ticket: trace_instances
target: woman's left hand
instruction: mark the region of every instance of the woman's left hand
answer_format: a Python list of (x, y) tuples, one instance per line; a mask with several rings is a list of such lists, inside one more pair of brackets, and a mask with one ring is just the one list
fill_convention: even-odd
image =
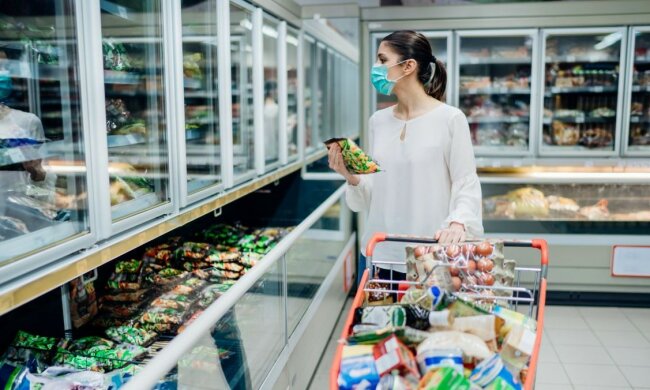
[(447, 228), (437, 231), (434, 237), (441, 244), (455, 244), (459, 243), (464, 242), (466, 238), (466, 234), (464, 225), (456, 222), (452, 222)]

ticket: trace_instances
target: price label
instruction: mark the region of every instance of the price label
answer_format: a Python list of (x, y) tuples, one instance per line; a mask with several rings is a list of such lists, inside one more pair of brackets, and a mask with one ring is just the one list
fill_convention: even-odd
[(650, 247), (636, 246), (614, 246), (613, 251), (611, 265), (611, 275), (617, 277), (650, 277)]
[(479, 91), (477, 89), (473, 88), (472, 89), (468, 89), (468, 93), (471, 94), (475, 94)]
[(593, 87), (593, 89), (594, 92), (599, 92), (599, 93), (604, 91), (604, 87), (602, 86), (597, 86)]
[(126, 138), (129, 144), (134, 144), (138, 142), (137, 138), (132, 134), (130, 134), (126, 136)]
[(567, 62), (574, 62), (576, 61), (576, 57), (571, 55), (572, 56), (567, 56), (566, 59)]
[(579, 123), (580, 124), (585, 123), (585, 118), (583, 117), (576, 117), (575, 119), (575, 123)]
[(480, 63), (480, 59), (478, 58), (470, 58), (470, 61), (468, 61), (472, 64), (478, 64)]

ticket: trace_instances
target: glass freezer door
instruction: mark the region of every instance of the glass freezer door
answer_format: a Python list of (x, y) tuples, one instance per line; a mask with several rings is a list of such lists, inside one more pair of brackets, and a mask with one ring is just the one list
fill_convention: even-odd
[(629, 116), (627, 144), (627, 150), (628, 154), (642, 154), (646, 155), (650, 154), (650, 28), (647, 27), (642, 29), (634, 28), (633, 33), (634, 44), (632, 48), (631, 75), (631, 100), (629, 104)]
[(533, 54), (536, 31), (531, 31), (497, 31), (488, 33), (480, 32), (459, 32), (459, 46), (458, 65), (459, 79), (458, 87), (459, 107), (466, 114), (470, 127), (473, 142), (477, 155), (525, 155), (530, 151), (531, 110), (534, 67)]
[(105, 90), (106, 128), (102, 130), (108, 138), (110, 189), (112, 216), (114, 221), (148, 210), (169, 200), (169, 168), (165, 115), (163, 72), (163, 55), (161, 1), (152, 0), (139, 2), (124, 0), (101, 0), (102, 41)]
[(287, 72), (287, 125), (288, 155), (289, 161), (295, 160), (298, 156), (298, 100), (297, 96), (298, 86), (298, 32), (292, 29), (288, 29), (286, 38)]
[(182, 0), (183, 50), (184, 103), (185, 111), (185, 127), (188, 195), (221, 182), (220, 136), (218, 115), (219, 109), (218, 103), (216, 5), (214, 1), (205, 0), (198, 2), (194, 0)]
[(43, 1), (28, 0), (18, 3), (11, 1), (0, 2), (0, 266), (59, 243), (88, 230), (88, 215), (83, 130), (82, 126), (76, 28), (74, 2), (65, 0)]
[(318, 146), (320, 140), (318, 134), (317, 119), (318, 113), (316, 108), (318, 103), (315, 99), (316, 93), (318, 89), (316, 61), (316, 54), (317, 46), (315, 40), (309, 36), (305, 36), (303, 42), (303, 56), (304, 78), (304, 93), (305, 139), (306, 154), (308, 155), (314, 152)]
[(264, 126), (265, 166), (267, 171), (276, 167), (279, 160), (280, 146), (279, 148), (280, 115), (278, 95), (278, 74), (279, 70), (278, 41), (278, 22), (265, 15), (262, 28), (263, 40), (264, 96), (263, 113), (264, 121)]
[(625, 34), (623, 29), (579, 30), (565, 30), (545, 31), (545, 52), (544, 56), (545, 70), (543, 124), (541, 154), (570, 155), (574, 156), (599, 155), (615, 155), (617, 150), (618, 114), (622, 109), (620, 95), (623, 85), (619, 72), (622, 64), (622, 47)]
[(230, 8), (231, 62), (232, 94), (233, 155), (235, 185), (254, 177), (254, 128), (252, 76), (253, 72), (252, 33), (253, 26), (252, 19), (252, 11), (247, 8), (231, 3)]
[[(450, 91), (450, 77), (452, 70), (449, 66), (448, 50), (448, 46), (451, 39), (451, 33), (445, 33), (441, 34), (423, 32), (425, 33), (432, 48), (432, 53), (441, 61), (446, 64), (448, 76), (447, 91)], [(372, 107), (373, 111), (380, 110), (391, 106), (396, 103), (396, 99), (394, 95), (388, 96), (377, 93), (371, 85), (370, 85), (375, 101), (374, 107)], [(388, 33), (378, 33), (373, 34), (374, 40), (373, 39), (374, 44), (372, 53), (370, 53), (371, 57), (371, 64), (374, 64), (377, 60), (377, 51), (380, 45), (381, 41)], [(449, 103), (449, 92), (447, 92), (447, 100)]]

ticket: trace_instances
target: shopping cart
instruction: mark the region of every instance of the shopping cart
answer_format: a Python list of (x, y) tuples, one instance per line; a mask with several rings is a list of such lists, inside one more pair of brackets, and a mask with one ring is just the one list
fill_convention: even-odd
[[(492, 290), (508, 290), (513, 293), (508, 296), (500, 296), (491, 294), (471, 293), (465, 295), (473, 298), (498, 300), (517, 311), (523, 305), (528, 305), (528, 315), (537, 319), (537, 329), (533, 352), (529, 363), (528, 372), (523, 388), (528, 390), (534, 388), (535, 378), (544, 325), (544, 313), (546, 298), (548, 258), (548, 247), (545, 240), (536, 239), (529, 241), (504, 241), (504, 247), (534, 248), (540, 251), (541, 259), (539, 268), (525, 267), (516, 267), (514, 285), (510, 287), (491, 287), (481, 286), (481, 289)], [(438, 242), (432, 239), (397, 235), (389, 235), (385, 233), (376, 233), (367, 244), (366, 254), (367, 268), (364, 272), (359, 285), (364, 287), (358, 289), (347, 317), (340, 339), (345, 339), (350, 335), (356, 309), (362, 306), (367, 292), (380, 292), (398, 294), (403, 292), (392, 288), (379, 290), (375, 288), (368, 287), (368, 283), (383, 283), (392, 286), (398, 283), (391, 280), (370, 279), (370, 275), (374, 273), (374, 267), (381, 264), (385, 268), (391, 269), (395, 266), (404, 262), (373, 261), (372, 257), (377, 244), (388, 241), (418, 244), (434, 244)], [(339, 344), (330, 370), (330, 390), (338, 389), (338, 379), (343, 349), (343, 344)], [(523, 287), (521, 281), (523, 275), (533, 276), (532, 288)], [(399, 282), (399, 284), (418, 284), (418, 282)]]

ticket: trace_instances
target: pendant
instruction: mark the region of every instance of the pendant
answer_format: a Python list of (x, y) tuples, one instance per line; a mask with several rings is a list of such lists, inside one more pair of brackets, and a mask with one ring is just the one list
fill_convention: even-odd
[(405, 140), (406, 130), (406, 123), (405, 123), (401, 131), (400, 138), (401, 141), (404, 141)]

